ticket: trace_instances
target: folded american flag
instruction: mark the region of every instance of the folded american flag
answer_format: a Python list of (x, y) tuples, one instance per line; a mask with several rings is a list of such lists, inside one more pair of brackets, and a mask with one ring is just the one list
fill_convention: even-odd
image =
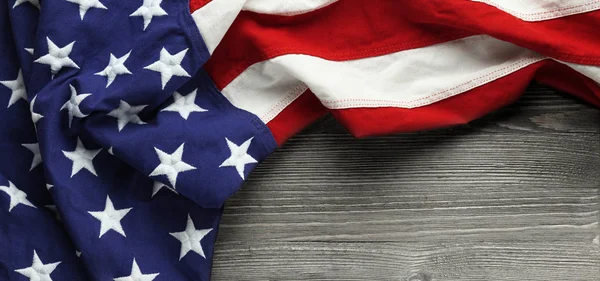
[(435, 128), (465, 123), (515, 101), (532, 79), (573, 94), (600, 107), (600, 0), (456, 0), (452, 1), (264, 0), (6, 0), (0, 8), (0, 166), (0, 280), (113, 280), (118, 281), (209, 280), (213, 250), (224, 201), (240, 187), (253, 168), (295, 133), (326, 113), (331, 113), (356, 137)]

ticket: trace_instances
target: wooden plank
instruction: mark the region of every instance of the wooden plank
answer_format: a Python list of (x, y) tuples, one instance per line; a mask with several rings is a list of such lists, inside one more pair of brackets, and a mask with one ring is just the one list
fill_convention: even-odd
[(254, 184), (262, 186), (279, 185), (305, 185), (332, 186), (393, 184), (398, 188), (408, 187), (417, 184), (424, 187), (447, 187), (453, 185), (494, 187), (512, 185), (520, 185), (589, 187), (596, 186), (600, 180), (597, 168), (600, 163), (600, 143), (598, 134), (553, 134), (525, 133), (513, 134), (489, 133), (473, 130), (469, 132), (428, 132), (390, 136), (357, 140), (346, 134), (338, 133), (313, 133), (297, 136), (272, 155), (254, 171), (246, 186)]
[(213, 280), (408, 280), (413, 281), (458, 280), (598, 280), (600, 272), (600, 111), (535, 84), (517, 103), (467, 125), (446, 129), (356, 140), (331, 118), (326, 118), (291, 140), (257, 168), (242, 189), (227, 202), (218, 238), (213, 271)]
[(507, 187), (477, 187), (475, 182), (467, 186), (449, 183), (445, 186), (416, 185), (400, 187), (392, 183), (372, 185), (342, 185), (311, 183), (295, 185), (279, 185), (262, 183), (260, 189), (250, 185), (226, 204), (225, 213), (220, 229), (219, 241), (277, 240), (284, 241), (438, 241), (442, 242), (457, 241), (487, 242), (492, 241), (521, 241), (538, 240), (560, 242), (577, 242), (591, 244), (596, 235), (600, 233), (598, 222), (600, 203), (598, 188), (578, 188), (511, 186)]
[(261, 242), (255, 240), (243, 243), (222, 243), (217, 245), (213, 270), (213, 281), (226, 280), (371, 280), (394, 281), (519, 280), (537, 281), (558, 280), (574, 280), (595, 281), (600, 275), (600, 252), (598, 247), (593, 248), (587, 243), (552, 243), (540, 241), (497, 243), (434, 244), (430, 243), (336, 243), (314, 242)]

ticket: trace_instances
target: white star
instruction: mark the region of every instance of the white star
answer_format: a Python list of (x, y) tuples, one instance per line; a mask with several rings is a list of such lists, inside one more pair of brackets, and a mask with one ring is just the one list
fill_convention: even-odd
[(7, 81), (0, 81), (0, 83), (8, 88), (12, 91), (11, 96), (9, 100), (7, 108), (8, 108), (15, 103), (20, 99), (28, 100), (27, 99), (27, 95), (23, 79), (22, 71), (20, 70), (19, 69), (17, 77), (15, 80)]
[(31, 117), (34, 124), (34, 125), (44, 116), (38, 113), (34, 112), (34, 106), (37, 96), (38, 95), (34, 96), (30, 103), (30, 107)]
[(69, 118), (69, 127), (71, 127), (73, 117), (83, 118), (87, 116), (87, 114), (83, 114), (80, 109), (80, 105), (82, 101), (86, 98), (92, 94), (87, 93), (85, 94), (77, 94), (77, 91), (75, 87), (71, 85), (69, 85), (71, 93), (70, 98), (67, 102), (64, 103), (60, 110), (67, 109)]
[(108, 231), (112, 229), (126, 238), (126, 235), (123, 229), (120, 221), (125, 217), (132, 208), (128, 208), (116, 210), (109, 196), (107, 195), (104, 211), (100, 211), (92, 212), (93, 211), (87, 212), (95, 218), (99, 220), (101, 224), (99, 238), (100, 238)]
[(10, 186), (0, 186), (0, 191), (4, 192), (8, 195), (10, 199), (9, 208), (9, 213), (16, 205), (21, 204), (26, 205), (31, 207), (36, 208), (31, 202), (26, 199), (27, 195), (26, 193), (18, 189), (12, 182), (8, 181), (9, 185)]
[(34, 48), (24, 48), (25, 51), (32, 55), (33, 55), (34, 51)]
[(161, 74), (162, 89), (164, 89), (166, 85), (170, 80), (174, 76), (190, 77), (189, 73), (180, 65), (188, 49), (186, 49), (172, 56), (164, 47), (160, 52), (160, 56), (159, 60), (143, 68), (150, 70), (158, 72)]
[(76, 250), (75, 253), (77, 257), (80, 257), (82, 253), (81, 252)]
[(29, 278), (30, 281), (52, 281), (51, 274), (62, 261), (46, 264), (43, 263), (37, 254), (34, 249), (34, 252), (32, 264), (30, 267), (14, 270), (17, 272)]
[(131, 17), (135, 16), (139, 16), (143, 17), (144, 21), (144, 25), (143, 30), (145, 30), (152, 20), (154, 16), (163, 16), (168, 15), (160, 6), (163, 0), (143, 0), (143, 4), (134, 12), (129, 16)]
[(93, 150), (89, 150), (85, 148), (80, 139), (77, 139), (77, 145), (74, 151), (62, 151), (65, 156), (73, 162), (72, 169), (71, 178), (81, 170), (85, 169), (94, 175), (97, 176), (96, 172), (93, 165), (93, 160), (96, 156), (102, 149)]
[(173, 93), (174, 102), (170, 105), (160, 111), (171, 111), (178, 112), (186, 121), (191, 112), (204, 112), (208, 110), (202, 108), (195, 104), (195, 100), (198, 89), (194, 90), (186, 96), (183, 96), (177, 92)]
[(22, 4), (28, 2), (30, 3), (37, 8), (40, 9), (40, 5), (39, 0), (16, 0), (15, 4), (13, 5), (13, 9)]
[(22, 144), (22, 146), (26, 148), (32, 152), (34, 156), (33, 157), (32, 163), (31, 166), (30, 171), (32, 170), (38, 165), (42, 162), (42, 160), (38, 143), (30, 143), (28, 144)]
[(147, 105), (132, 106), (121, 99), (119, 107), (111, 111), (108, 115), (117, 119), (118, 127), (119, 132), (124, 128), (127, 123), (142, 124), (147, 124), (139, 118), (138, 113), (144, 109)]
[(253, 137), (252, 137), (239, 146), (232, 142), (226, 138), (227, 145), (232, 155), (222, 163), (219, 167), (225, 167), (230, 166), (235, 167), (238, 173), (243, 180), (244, 176), (245, 165), (252, 163), (257, 163), (257, 161), (247, 153)]
[(180, 260), (190, 251), (195, 252), (204, 258), (206, 258), (201, 244), (201, 240), (209, 233), (212, 231), (212, 228), (206, 229), (197, 230), (190, 216), (188, 214), (187, 224), (185, 230), (181, 232), (168, 233), (177, 239), (181, 242), (180, 255)]
[(156, 181), (154, 181), (152, 194), (151, 197), (152, 199), (155, 195), (155, 194), (159, 191), (164, 187), (173, 192), (176, 194), (178, 194), (178, 192), (174, 189), (160, 182)]
[(166, 175), (173, 188), (176, 188), (176, 183), (177, 177), (179, 173), (191, 170), (196, 169), (196, 168), (182, 161), (182, 156), (184, 148), (184, 143), (183, 143), (171, 154), (166, 153), (156, 147), (154, 148), (160, 161), (160, 163), (152, 172), (149, 176)]
[(79, 14), (82, 21), (87, 11), (91, 8), (98, 8), (107, 10), (107, 6), (106, 8), (99, 0), (65, 0), (67, 1), (79, 5)]
[(114, 281), (151, 281), (155, 279), (159, 274), (160, 273), (142, 274), (142, 273), (134, 257), (130, 275), (125, 277), (114, 278)]
[(49, 37), (46, 37), (47, 41), (48, 49), (48, 54), (41, 57), (34, 61), (38, 63), (49, 65), (51, 69), (52, 77), (58, 73), (63, 67), (70, 67), (79, 69), (79, 66), (72, 60), (69, 57), (75, 42), (74, 41), (65, 46), (60, 48), (55, 44), (51, 41)]
[(109, 64), (100, 72), (94, 74), (107, 77), (107, 82), (106, 89), (113, 82), (118, 75), (132, 74), (127, 68), (124, 64), (129, 57), (131, 53), (131, 51), (119, 58), (115, 57), (112, 53), (110, 55)]
[(47, 184), (46, 183), (46, 187), (48, 191), (55, 185)]
[(108, 153), (112, 155), (114, 155), (113, 149), (112, 145), (108, 150)]

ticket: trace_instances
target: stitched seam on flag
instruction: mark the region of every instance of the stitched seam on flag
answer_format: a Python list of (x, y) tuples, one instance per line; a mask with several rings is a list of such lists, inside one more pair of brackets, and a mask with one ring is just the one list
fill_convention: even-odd
[(499, 8), (508, 12), (512, 14), (516, 14), (525, 16), (538, 15), (549, 14), (563, 11), (568, 10), (584, 7), (586, 7), (600, 2), (599, 0), (594, 0), (587, 3), (568, 7), (541, 12), (531, 13), (524, 13), (509, 9), (488, 0), (477, 0), (479, 1), (490, 5), (499, 7)]
[(555, 54), (557, 55), (553, 55), (549, 56), (552, 57), (556, 59), (567, 61), (572, 63), (588, 65), (595, 65), (600, 64), (600, 58), (595, 56), (584, 56), (568, 54), (560, 53)]
[[(600, 0), (594, 0), (584, 4), (581, 4), (568, 7), (541, 12), (531, 13), (524, 13), (509, 9), (501, 5), (491, 1), (487, 0), (476, 0), (482, 3), (492, 6), (521, 18), (522, 16), (526, 20), (534, 21), (537, 20), (543, 20), (558, 17), (567, 16), (567, 15), (589, 11), (588, 9), (595, 9), (600, 8)], [(588, 7), (596, 4), (599, 6), (593, 7)], [(580, 8), (580, 10), (571, 11), (572, 10)]]
[(285, 98), (281, 100), (274, 106), (268, 111), (259, 118), (266, 123), (273, 119), (282, 111), (295, 100), (304, 92), (308, 90), (308, 86), (303, 83), (292, 89), (291, 93), (287, 94)]
[[(320, 6), (313, 8), (315, 9), (310, 9), (295, 11), (280, 13), (274, 13), (274, 15), (287, 16), (292, 16), (299, 15), (312, 12), (317, 11), (334, 3), (334, 2), (338, 2), (338, 0), (331, 0), (327, 2), (326, 2)], [(271, 14), (269, 13), (257, 12), (252, 10), (248, 10), (244, 8), (243, 10), (259, 14)]]
[[(411, 108), (423, 106), (431, 104), (443, 99), (451, 97), (460, 94), (507, 75), (515, 71), (537, 62), (547, 59), (548, 58), (529, 58), (520, 60), (512, 64), (472, 79), (451, 88), (423, 97), (411, 101), (405, 102), (386, 100), (360, 99), (346, 99), (327, 101), (322, 101), (322, 103), (331, 109), (339, 109), (351, 107), (372, 106), (387, 106)], [(464, 89), (453, 93), (452, 91), (469, 84), (474, 84)], [(478, 81), (478, 80), (485, 78), (484, 80)]]
[[(464, 91), (458, 93), (445, 95), (441, 99), (462, 93), (503, 76), (528, 65), (543, 59), (522, 59), (510, 65), (462, 83), (458, 85), (436, 93), (410, 101), (404, 102), (389, 100), (359, 99), (347, 99), (328, 101), (321, 101), (324, 103), (329, 103), (333, 104), (335, 103), (358, 102), (364, 101), (367, 102), (372, 102), (371, 105), (380, 104), (381, 101), (387, 105), (395, 105), (413, 107), (430, 104), (427, 101), (419, 104), (419, 101), (430, 99), (454, 90), (474, 82), (480, 79), (488, 77), (486, 80), (480, 81), (477, 85), (468, 88)], [(356, 103), (354, 105), (370, 105), (367, 104)], [(343, 104), (338, 106), (344, 106)]]

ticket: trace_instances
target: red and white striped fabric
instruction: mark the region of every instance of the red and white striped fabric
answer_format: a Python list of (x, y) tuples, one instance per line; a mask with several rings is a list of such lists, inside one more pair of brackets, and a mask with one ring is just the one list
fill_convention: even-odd
[(430, 129), (468, 122), (517, 99), (532, 79), (571, 93), (595, 105), (600, 105), (600, 0), (422, 0), (374, 0), (370, 1), (350, 0), (192, 0), (191, 7), (198, 27), (212, 55), (205, 67), (219, 89), (236, 106), (256, 115), (269, 126), (279, 144), (325, 113), (330, 112), (356, 136)]

